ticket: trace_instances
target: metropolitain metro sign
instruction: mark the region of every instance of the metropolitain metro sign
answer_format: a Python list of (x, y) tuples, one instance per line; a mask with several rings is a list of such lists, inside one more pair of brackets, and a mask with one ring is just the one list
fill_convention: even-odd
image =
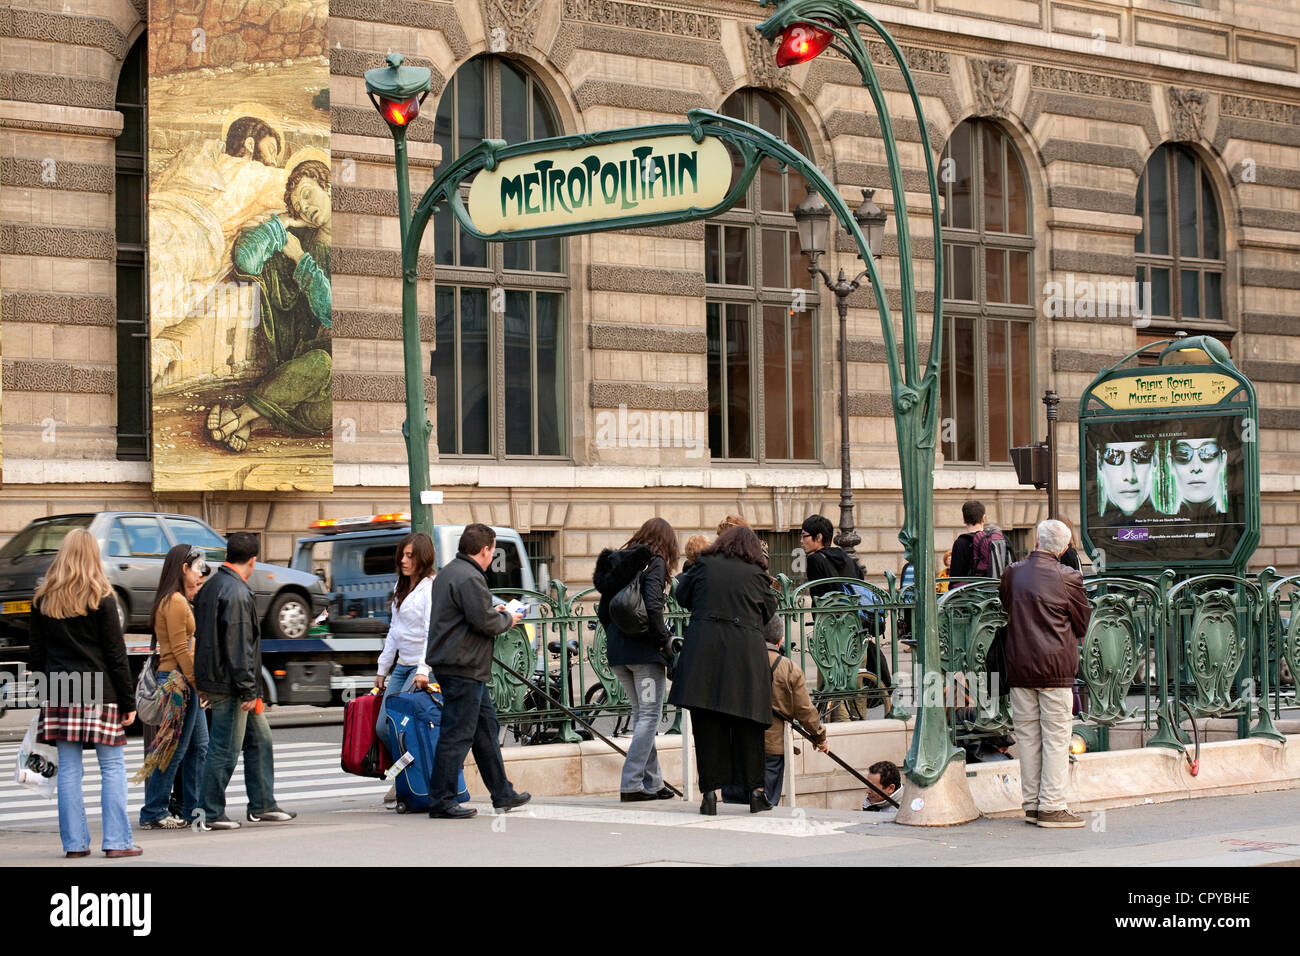
[(733, 167), (727, 149), (720, 140), (706, 137), (697, 143), (690, 135), (680, 134), (545, 151), (502, 160), (494, 169), (483, 168), (474, 177), (469, 188), (467, 213), (475, 228), (484, 234), (574, 226), (637, 216), (654, 216), (710, 209), (723, 201), (731, 184)]

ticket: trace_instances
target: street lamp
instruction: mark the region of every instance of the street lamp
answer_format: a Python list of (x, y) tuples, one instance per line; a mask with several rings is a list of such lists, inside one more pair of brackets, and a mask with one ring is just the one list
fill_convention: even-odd
[[(430, 485), (428, 446), (432, 428), (427, 415), (423, 373), (424, 365), (420, 340), (416, 295), (417, 272), (403, 268), (403, 315), (402, 320), (407, 416), (403, 426), (408, 455), (408, 479), (413, 530), (433, 535), (432, 507), (424, 502), (422, 494)], [(403, 55), (395, 52), (387, 55), (387, 66), (365, 71), (366, 92), (391, 132), (394, 141), (399, 209), (398, 214), (403, 262), (406, 258), (410, 213), (410, 190), (406, 140), (408, 127), (419, 115), (421, 105), (431, 90), (431, 72), (428, 68), (403, 66)]]
[[(831, 211), (819, 194), (812, 192), (793, 212), (803, 253), (809, 256), (809, 275), (820, 275), (827, 289), (835, 295), (839, 324), (841, 455), (840, 529), (834, 543), (851, 555), (861, 540), (854, 527), (854, 508), (851, 472), (848, 403), (847, 319), (848, 311), (848, 298), (870, 272), (865, 269), (850, 281), (842, 268), (835, 282), (817, 263), (827, 249)], [(863, 202), (853, 214), (867, 241), (869, 255), (876, 256), (882, 244), (887, 215), (870, 199), (874, 191), (863, 189)]]

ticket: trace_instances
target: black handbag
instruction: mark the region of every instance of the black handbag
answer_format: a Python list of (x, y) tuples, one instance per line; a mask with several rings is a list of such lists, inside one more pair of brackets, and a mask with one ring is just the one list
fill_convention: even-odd
[(649, 629), (648, 615), (642, 590), (642, 582), (646, 568), (643, 568), (630, 583), (620, 590), (609, 603), (609, 616), (624, 637), (640, 637), (646, 635)]

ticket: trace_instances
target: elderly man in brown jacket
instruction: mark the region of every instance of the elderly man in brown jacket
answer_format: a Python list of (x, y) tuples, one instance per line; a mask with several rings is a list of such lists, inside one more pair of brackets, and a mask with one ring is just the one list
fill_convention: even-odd
[(1025, 560), (1009, 567), (1001, 578), (999, 594), (1008, 618), (1006, 641), (1006, 670), (1015, 730), (1018, 740), (1025, 821), (1046, 828), (1082, 828), (1084, 820), (1068, 812), (1065, 798), (1069, 764), (1068, 749), (1072, 731), (1072, 690), (1078, 666), (1078, 644), (1087, 629), (1091, 610), (1080, 573), (1060, 563), (1059, 556), (1068, 548), (1071, 536), (1067, 525), (1051, 518), (1038, 524), (1035, 551)]

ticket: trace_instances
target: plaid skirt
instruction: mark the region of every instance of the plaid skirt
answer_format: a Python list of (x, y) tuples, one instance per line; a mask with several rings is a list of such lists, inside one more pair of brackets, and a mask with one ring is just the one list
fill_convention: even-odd
[(117, 703), (98, 706), (55, 707), (44, 703), (41, 708), (37, 734), (40, 742), (68, 741), (116, 746), (125, 745), (126, 739)]

